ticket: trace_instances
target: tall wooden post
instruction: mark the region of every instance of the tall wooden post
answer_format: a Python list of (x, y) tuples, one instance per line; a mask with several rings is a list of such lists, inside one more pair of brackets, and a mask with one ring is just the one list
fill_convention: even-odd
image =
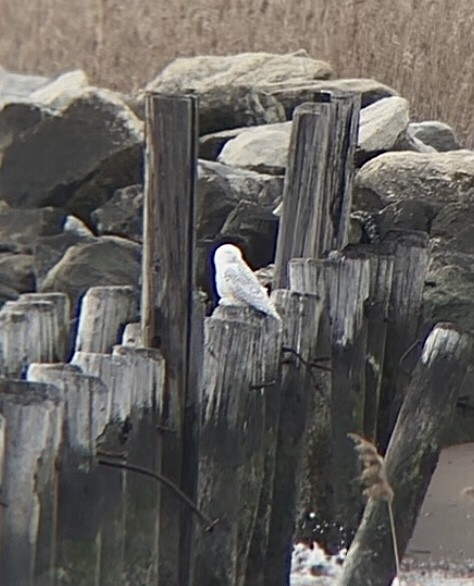
[[(196, 469), (196, 463), (188, 460), (185, 454), (192, 453), (191, 446), (183, 445), (184, 438), (192, 437), (185, 428), (190, 425), (185, 408), (194, 403), (193, 394), (199, 386), (197, 380), (190, 380), (190, 363), (201, 342), (192, 330), (194, 307), (193, 292), (195, 280), (195, 241), (197, 141), (198, 109), (196, 96), (170, 96), (150, 94), (146, 96), (146, 161), (144, 223), (144, 251), (142, 281), (143, 290), (141, 319), (144, 346), (160, 348), (166, 362), (165, 389), (162, 426), (163, 442), (162, 472), (193, 497), (195, 474), (188, 472)], [(188, 559), (180, 559), (180, 540), (184, 538), (189, 545), (189, 522), (177, 508), (175, 498), (163, 490), (160, 528), (161, 534), (166, 536), (160, 544), (160, 584), (185, 584), (188, 565)], [(182, 486), (183, 470), (187, 470), (186, 477), (188, 486)], [(195, 367), (192, 376), (198, 378)]]
[(286, 288), (288, 284), (287, 263), (294, 257), (317, 258), (334, 249), (342, 249), (347, 242), (347, 234), (352, 197), (353, 155), (357, 139), (360, 99), (357, 94), (339, 94), (321, 93), (314, 96), (318, 103), (306, 103), (296, 108), (294, 114), (288, 164), (283, 195), (283, 212), (280, 224), (276, 254), (274, 288)]

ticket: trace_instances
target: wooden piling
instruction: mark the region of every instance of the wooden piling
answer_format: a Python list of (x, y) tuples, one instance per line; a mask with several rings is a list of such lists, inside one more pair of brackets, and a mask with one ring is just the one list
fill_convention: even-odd
[(353, 165), (353, 154), (357, 140), (360, 99), (356, 94), (332, 94), (325, 92), (314, 96), (320, 103), (305, 103), (294, 110), (288, 165), (285, 179), (283, 199), (283, 211), (279, 230), (275, 264), (274, 289), (288, 287), (287, 263), (292, 257), (317, 258), (334, 249), (342, 249), (347, 242), (347, 234), (352, 197)]
[(356, 471), (353, 456), (353, 446), (346, 433), (363, 431), (365, 388), (364, 374), (367, 328), (365, 313), (365, 306), (370, 290), (370, 261), (363, 255), (347, 255), (338, 253), (326, 260), (304, 259), (292, 259), (289, 264), (290, 283), (293, 290), (308, 293), (317, 293), (323, 286), (330, 320), (331, 342), (332, 386), (331, 395), (332, 477), (332, 492), (334, 501), (333, 520), (335, 530), (334, 535), (348, 542), (355, 531), (361, 510), (359, 494), (353, 480)]
[(198, 499), (199, 507), (214, 519), (220, 520), (212, 532), (205, 533), (198, 527), (194, 547), (193, 571), (191, 583), (196, 586), (204, 585), (213, 586), (244, 584), (247, 557), (259, 501), (260, 483), (263, 476), (264, 397), (253, 384), (262, 373), (261, 364), (261, 342), (262, 328), (247, 320), (245, 308), (219, 307), (218, 316), (205, 319), (205, 345), (199, 438), (199, 466)]
[(428, 247), (428, 236), (425, 232), (407, 231), (392, 231), (384, 239), (383, 246), (394, 258), (392, 285), (389, 304), (382, 386), (380, 394), (380, 406), (377, 427), (377, 440), (383, 451), (386, 447), (396, 420), (411, 373), (409, 356), (414, 344), (416, 344), (420, 322), (422, 297), (426, 272), (429, 258)]
[(283, 359), (281, 379), (281, 407), (279, 411), (277, 432), (273, 434), (273, 441), (276, 441), (276, 449), (268, 542), (265, 560), (265, 575), (263, 584), (270, 586), (281, 586), (288, 583), (291, 559), (292, 543), (295, 526), (298, 496), (301, 479), (307, 465), (302, 460), (304, 431), (308, 423), (308, 405), (313, 404), (310, 398), (319, 392), (312, 368), (317, 358), (317, 334), (322, 305), (320, 296), (279, 290), (275, 292), (275, 303), (284, 323), (283, 346)]
[(27, 376), (28, 381), (54, 384), (58, 390), (64, 407), (63, 430), (63, 441), (60, 454), (58, 489), (57, 554), (57, 567), (61, 569), (62, 574), (61, 583), (69, 580), (98, 586), (100, 577), (100, 527), (101, 499), (97, 466), (95, 458), (97, 438), (102, 434), (109, 419), (107, 411), (107, 396), (108, 390), (100, 379), (83, 374), (77, 366), (66, 364), (31, 364), (28, 369)]
[[(144, 250), (143, 255), (141, 321), (144, 347), (160, 347), (166, 362), (166, 371), (163, 427), (173, 431), (163, 433), (163, 472), (192, 498), (195, 491), (196, 462), (192, 460), (192, 447), (182, 444), (189, 436), (184, 429), (189, 423), (186, 418), (188, 395), (192, 395), (197, 387), (198, 373), (193, 374), (194, 380), (190, 380), (190, 362), (202, 343), (198, 332), (192, 332), (194, 311), (193, 292), (195, 285), (195, 234), (196, 202), (195, 197), (198, 132), (197, 96), (171, 96), (148, 94), (146, 98), (146, 159), (144, 221)], [(181, 510), (176, 514), (176, 504), (172, 496), (165, 492), (162, 496), (161, 530), (166, 537), (160, 548), (160, 581), (164, 584), (186, 584), (189, 565), (189, 555), (190, 525), (186, 516)]]
[(125, 324), (129, 321), (137, 318), (137, 294), (132, 286), (96, 286), (88, 289), (82, 300), (81, 305), (75, 348), (75, 352), (105, 353), (110, 352), (112, 348), (121, 338)]
[(52, 303), (54, 309), (53, 340), (53, 362), (65, 362), (69, 357), (70, 348), (69, 345), (71, 310), (70, 298), (65, 294), (58, 292), (49, 292), (47, 293), (27, 293), (20, 295), (19, 300), (28, 302), (41, 301)]
[[(408, 388), (385, 458), (388, 480), (394, 492), (393, 507), (399, 554), (403, 555), (414, 528), (417, 517), (438, 459), (443, 435), (453, 418), (457, 395), (472, 358), (471, 339), (450, 324), (440, 323), (430, 332)], [(366, 507), (362, 522), (349, 551), (338, 586), (389, 586), (396, 574), (387, 503), (370, 499)]]
[(50, 584), (54, 579), (57, 498), (56, 483), (56, 464), (61, 440), (63, 407), (58, 395), (58, 390), (52, 385), (2, 379), (0, 383), (0, 412), (6, 421), (4, 454), (5, 464), (2, 488), (2, 498), (8, 506), (2, 508), (0, 532), (2, 547), (0, 554), (0, 573), (2, 583), (29, 586), (40, 584)]

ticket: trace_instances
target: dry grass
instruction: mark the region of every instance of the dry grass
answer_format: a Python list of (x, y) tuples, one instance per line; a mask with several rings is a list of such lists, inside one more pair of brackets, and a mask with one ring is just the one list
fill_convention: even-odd
[(0, 0), (0, 64), (13, 70), (35, 73), (54, 74), (69, 68), (83, 68), (95, 83), (127, 91), (138, 88), (151, 79), (173, 58), (180, 55), (219, 54), (259, 50), (282, 52), (305, 47), (312, 56), (328, 60), (334, 67), (337, 75), (373, 77), (394, 87), (411, 102), (413, 119), (440, 119), (452, 124), (466, 143), (474, 147), (474, 117), (471, 112), (474, 99), (474, 8), (471, 0), (303, 0), (296, 2), (284, 0), (90, 0)]

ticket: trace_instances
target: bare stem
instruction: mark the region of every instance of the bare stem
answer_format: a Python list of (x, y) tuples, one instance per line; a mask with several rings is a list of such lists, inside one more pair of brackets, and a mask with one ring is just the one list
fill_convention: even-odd
[(205, 526), (205, 531), (211, 531), (218, 522), (218, 520), (213, 520), (203, 513), (186, 494), (182, 491), (168, 478), (161, 474), (140, 466), (126, 463), (107, 460), (99, 458), (98, 463), (105, 466), (122, 469), (140, 474), (154, 479), (164, 484), (171, 489), (174, 494), (192, 510)]
[(398, 578), (400, 575), (400, 563), (399, 556), (397, 539), (393, 512), (392, 503), (391, 501), (387, 501), (390, 523), (391, 532), (393, 547), (397, 576)]

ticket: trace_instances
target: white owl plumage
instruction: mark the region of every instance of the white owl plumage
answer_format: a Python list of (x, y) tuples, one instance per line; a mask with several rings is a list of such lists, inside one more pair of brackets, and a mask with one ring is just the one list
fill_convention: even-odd
[(250, 268), (243, 259), (241, 250), (238, 247), (231, 244), (225, 244), (218, 247), (214, 254), (215, 276), (215, 280), (217, 292), (220, 297), (219, 305), (245, 305), (253, 307), (259, 311), (281, 321), (281, 318), (277, 312), (275, 307), (268, 295), (267, 291), (259, 282), (257, 278)]

